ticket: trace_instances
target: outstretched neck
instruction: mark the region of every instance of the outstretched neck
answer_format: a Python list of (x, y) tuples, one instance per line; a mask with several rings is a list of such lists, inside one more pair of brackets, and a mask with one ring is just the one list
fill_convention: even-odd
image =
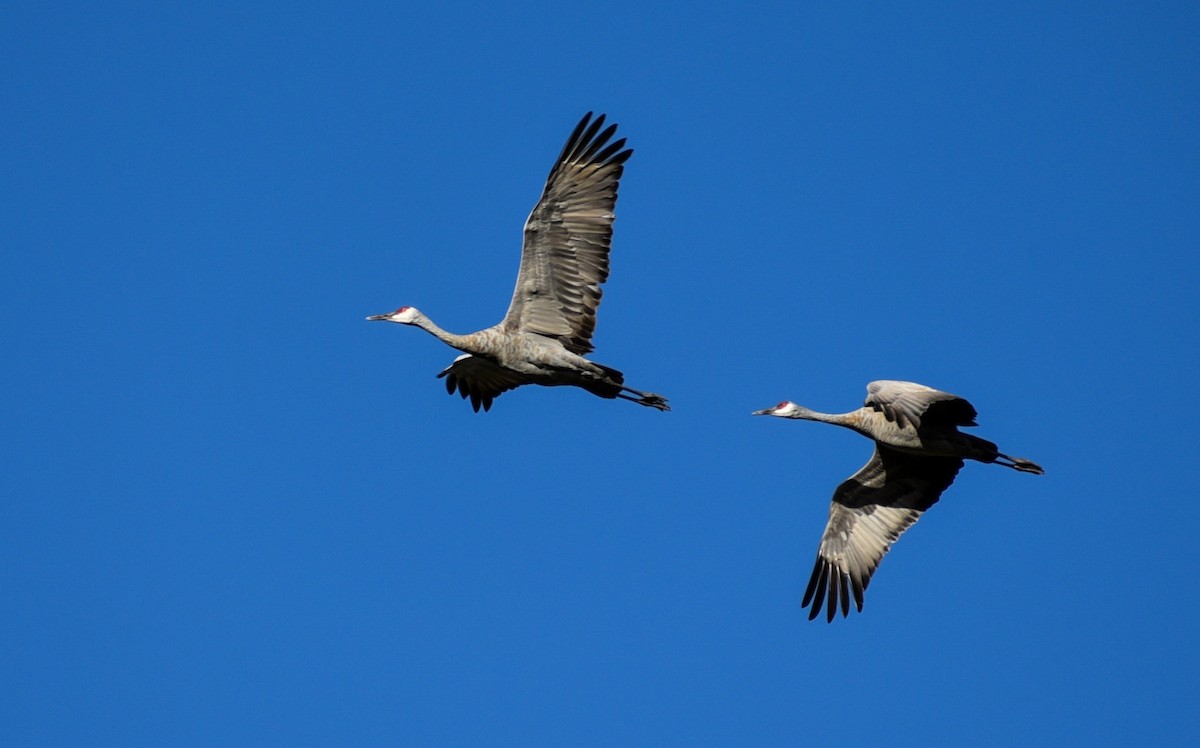
[(459, 335), (449, 332), (441, 328), (426, 316), (421, 314), (410, 323), (424, 330), (449, 345), (460, 350), (469, 351), (469, 336)]
[(840, 414), (822, 413), (805, 408), (798, 413), (793, 417), (822, 422), (849, 428), (857, 431), (861, 431), (861, 420), (860, 413), (856, 411)]

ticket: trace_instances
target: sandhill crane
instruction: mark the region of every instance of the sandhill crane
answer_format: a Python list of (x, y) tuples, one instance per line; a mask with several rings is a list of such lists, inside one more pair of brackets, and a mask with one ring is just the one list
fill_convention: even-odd
[(469, 397), (475, 411), (490, 409), (494, 397), (524, 384), (577, 386), (603, 398), (621, 398), (660, 410), (670, 410), (664, 397), (626, 387), (621, 371), (586, 360), (583, 356), (593, 350), (592, 337), (602, 293), (600, 286), (609, 276), (609, 255), (619, 179), (632, 150), (624, 148), (625, 138), (608, 143), (618, 127), (614, 124), (603, 130), (604, 114), (593, 120), (590, 111), (578, 123), (550, 172), (542, 195), (525, 222), (523, 250), (515, 290), (505, 318), (497, 325), (465, 336), (446, 332), (413, 307), (404, 306), (390, 313), (371, 316), (366, 319), (415, 325), (465, 353), (439, 374), (451, 395), (457, 389), (464, 399)]
[(876, 567), (893, 542), (927, 510), (953, 482), (965, 459), (998, 464), (1024, 472), (1042, 474), (1044, 470), (1033, 462), (1001, 453), (992, 442), (959, 431), (957, 426), (975, 426), (976, 409), (965, 399), (915, 383), (897, 381), (877, 381), (869, 383), (864, 407), (845, 414), (822, 414), (788, 401), (752, 414), (826, 422), (850, 428), (877, 442), (871, 461), (835, 490), (827, 524), (819, 546), (816, 563), (801, 605), (810, 606), (809, 620), (816, 618), (827, 597), (827, 621), (832, 622), (840, 602), (843, 617), (848, 615), (851, 591), (858, 611), (862, 610), (864, 592)]

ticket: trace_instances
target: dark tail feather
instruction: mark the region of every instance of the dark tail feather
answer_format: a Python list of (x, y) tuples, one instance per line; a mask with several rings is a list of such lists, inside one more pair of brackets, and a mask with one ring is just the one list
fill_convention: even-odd
[(623, 385), (624, 380), (623, 373), (620, 371), (600, 364), (596, 364), (615, 385)]

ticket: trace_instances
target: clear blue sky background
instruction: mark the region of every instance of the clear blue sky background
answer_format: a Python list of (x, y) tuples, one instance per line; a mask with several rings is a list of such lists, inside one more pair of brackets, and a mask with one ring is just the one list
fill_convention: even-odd
[[(904, 745), (1192, 744), (1198, 733), (1195, 435), (1200, 211), (1200, 10), (1192, 3), (700, 4), (289, 3), (280, 7), (206, 3), (185, 9), (147, 4), (7, 3), (0, 12), (0, 125), (4, 466), (0, 474), (0, 743), (7, 745), (771, 744)], [(625, 371), (630, 384), (670, 396), (668, 414), (567, 389), (522, 388), (478, 415), (433, 377), (456, 354), (422, 332), (362, 319), (410, 303), (460, 333), (498, 322), (512, 293), (523, 221), (571, 127), (586, 110), (609, 113), (636, 151), (621, 185), (613, 257), (593, 358)], [(874, 378), (915, 380), (969, 397), (980, 411), (980, 434), (1047, 467), (1042, 478), (975, 463), (883, 562), (860, 616), (809, 623), (799, 605), (834, 487), (867, 461), (871, 444), (848, 431), (748, 415), (786, 398), (823, 410), (851, 410)]]

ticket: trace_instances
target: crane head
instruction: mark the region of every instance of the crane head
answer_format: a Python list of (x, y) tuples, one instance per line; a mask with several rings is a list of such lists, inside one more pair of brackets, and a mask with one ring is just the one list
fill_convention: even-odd
[(752, 415), (768, 415), (789, 418), (803, 417), (801, 414), (808, 410), (793, 402), (785, 400), (773, 407), (752, 412)]
[(416, 320), (420, 317), (420, 313), (415, 307), (403, 306), (392, 312), (385, 314), (373, 315), (366, 318), (369, 321), (389, 321), (402, 324), (415, 324)]

